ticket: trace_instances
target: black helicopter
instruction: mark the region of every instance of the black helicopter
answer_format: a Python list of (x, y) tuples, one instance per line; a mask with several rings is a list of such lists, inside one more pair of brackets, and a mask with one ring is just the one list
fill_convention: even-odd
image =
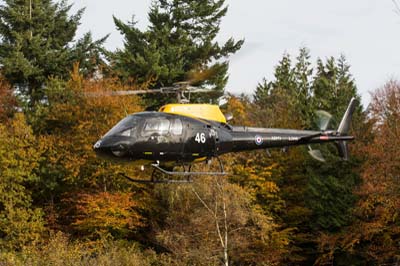
[[(332, 142), (336, 144), (340, 157), (347, 161), (348, 151), (347, 142), (353, 140), (353, 136), (348, 135), (351, 119), (356, 106), (356, 100), (352, 98), (337, 130), (335, 131), (326, 130), (327, 122), (319, 131), (233, 126), (229, 124), (217, 105), (203, 104), (169, 104), (164, 106), (157, 112), (142, 112), (133, 114), (124, 118), (99, 140), (93, 146), (94, 151), (100, 156), (119, 161), (136, 162), (142, 166), (149, 165), (154, 168), (151, 180), (139, 180), (124, 176), (132, 181), (145, 183), (184, 182), (190, 182), (190, 176), (197, 175), (226, 175), (219, 156), (227, 153), (263, 149), (275, 148), (279, 147), (286, 148), (290, 146)], [(216, 171), (202, 172), (191, 171), (191, 167), (194, 163), (203, 161), (210, 162), (214, 157), (218, 160), (220, 169)], [(187, 176), (187, 179), (172, 180), (159, 179), (155, 173), (170, 176)], [(325, 161), (319, 150), (313, 150), (309, 145), (309, 152), (316, 160)], [(182, 171), (174, 171), (174, 166), (183, 166)]]

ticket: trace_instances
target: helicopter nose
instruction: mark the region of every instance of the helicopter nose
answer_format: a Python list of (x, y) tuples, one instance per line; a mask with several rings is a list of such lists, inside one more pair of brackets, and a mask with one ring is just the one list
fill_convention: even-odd
[(103, 146), (105, 145), (102, 145), (102, 140), (98, 140), (93, 146), (93, 149), (97, 155), (101, 156), (104, 155), (105, 151)]
[(124, 157), (127, 153), (126, 146), (120, 143), (119, 141), (109, 137), (107, 137), (99, 140), (93, 145), (93, 149), (95, 152), (99, 157), (108, 158), (113, 158), (117, 157), (119, 158)]
[(95, 151), (100, 149), (102, 141), (101, 143), (101, 140), (98, 140), (93, 146), (93, 150)]

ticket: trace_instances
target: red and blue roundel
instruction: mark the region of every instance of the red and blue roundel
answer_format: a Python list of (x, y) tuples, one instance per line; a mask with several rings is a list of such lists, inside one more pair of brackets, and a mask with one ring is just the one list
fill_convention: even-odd
[(262, 145), (263, 141), (263, 139), (260, 135), (256, 135), (255, 138), (255, 144), (259, 146), (260, 145)]

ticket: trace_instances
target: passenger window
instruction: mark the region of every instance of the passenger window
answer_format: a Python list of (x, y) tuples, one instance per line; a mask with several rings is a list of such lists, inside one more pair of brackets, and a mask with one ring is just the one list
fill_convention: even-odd
[(180, 119), (175, 119), (173, 120), (172, 121), (171, 130), (171, 134), (174, 135), (180, 135), (182, 134), (182, 130), (183, 128), (182, 123)]
[(159, 134), (160, 135), (164, 135), (168, 133), (170, 125), (170, 121), (166, 119), (163, 119), (153, 118), (147, 120), (145, 125), (143, 135), (145, 136), (149, 136), (155, 133)]

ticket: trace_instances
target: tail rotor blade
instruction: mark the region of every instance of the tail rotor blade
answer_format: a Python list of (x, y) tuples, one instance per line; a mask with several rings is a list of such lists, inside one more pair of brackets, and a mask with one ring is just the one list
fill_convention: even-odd
[(332, 115), (331, 114), (327, 112), (322, 110), (317, 110), (319, 111), (316, 111), (317, 120), (317, 124), (320, 130), (325, 131), (328, 127), (330, 121), (332, 117)]
[(317, 160), (322, 162), (326, 162), (326, 161), (322, 154), (320, 150), (313, 150), (309, 145), (308, 148), (309, 146), (309, 151), (308, 151), (311, 156), (312, 157)]

